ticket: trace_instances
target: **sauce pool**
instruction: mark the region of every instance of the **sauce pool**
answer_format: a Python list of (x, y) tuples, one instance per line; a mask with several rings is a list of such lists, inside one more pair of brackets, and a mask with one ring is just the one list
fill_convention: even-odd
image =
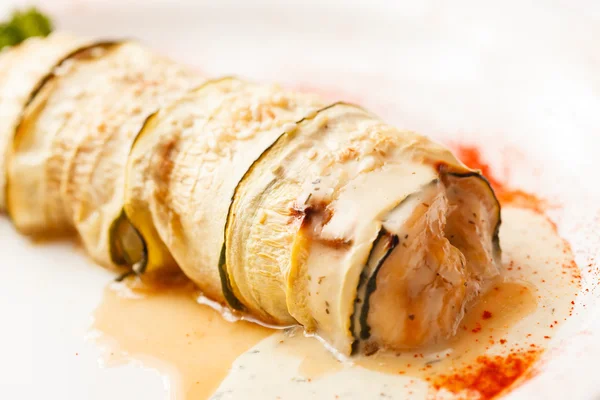
[(212, 308), (197, 303), (194, 298), (196, 291), (190, 283), (184, 280), (169, 288), (156, 288), (140, 285), (139, 281), (126, 285), (112, 284), (105, 291), (103, 301), (94, 314), (94, 329), (101, 333), (98, 340), (106, 348), (103, 361), (107, 366), (116, 365), (136, 359), (167, 374), (175, 393), (170, 394), (172, 398), (191, 399), (204, 399), (209, 397), (225, 377), (236, 358), (272, 333), (269, 329), (245, 321), (229, 322)]
[[(474, 304), (470, 305), (455, 337), (447, 342), (416, 351), (393, 353), (381, 351), (371, 356), (359, 356), (341, 363), (317, 339), (304, 336), (299, 328), (277, 331), (244, 321), (230, 322), (209, 306), (197, 303), (198, 293), (186, 277), (177, 277), (168, 284), (153, 285), (136, 280), (111, 285), (106, 289), (103, 301), (96, 311), (93, 328), (105, 350), (104, 361), (110, 366), (135, 359), (166, 374), (170, 379), (171, 399), (200, 399), (223, 395), (227, 398), (265, 398), (270, 389), (285, 393), (293, 383), (302, 382), (314, 385), (348, 371), (367, 370), (404, 383), (405, 394), (413, 398), (437, 397), (441, 392), (453, 399), (476, 396), (481, 399), (490, 399), (502, 394), (524, 381), (535, 372), (534, 368), (561, 323), (570, 315), (580, 284), (580, 276), (568, 244), (557, 235), (555, 227), (542, 213), (547, 203), (530, 194), (509, 188), (495, 177), (474, 146), (452, 146), (460, 159), (471, 168), (479, 169), (492, 185), (503, 207), (503, 222), (500, 233), (503, 250), (503, 273)], [(272, 360), (294, 358), (298, 364), (293, 377), (286, 376)], [(247, 390), (247, 376), (239, 371), (250, 371), (261, 396)], [(365, 385), (358, 385), (350, 398), (368, 398), (370, 393), (360, 391), (373, 376), (365, 377)], [(347, 383), (332, 381), (342, 391)], [(298, 398), (302, 397), (301, 390), (293, 389)]]
[[(553, 224), (542, 215), (529, 209), (506, 207), (503, 214), (504, 221), (500, 232), (504, 255), (504, 273), (479, 300), (470, 306), (452, 341), (414, 352), (393, 353), (379, 352), (369, 357), (361, 356), (341, 363), (315, 338), (305, 337), (301, 331), (275, 331), (245, 321), (229, 322), (210, 307), (197, 303), (197, 291), (182, 277), (166, 287), (156, 287), (136, 280), (108, 286), (102, 303), (96, 311), (93, 328), (99, 333), (98, 339), (104, 346), (107, 365), (126, 362), (133, 359), (164, 372), (171, 381), (171, 399), (202, 399), (219, 392), (220, 382), (228, 376), (233, 384), (226, 390), (234, 394), (230, 398), (254, 398), (241, 391), (236, 395), (236, 385), (247, 384), (246, 378), (236, 377), (240, 370), (252, 371), (256, 386), (285, 386), (287, 377), (273, 379), (279, 372), (273, 360), (287, 357), (298, 360), (297, 374), (309, 384), (334, 378), (336, 374), (350, 370), (367, 370), (386, 375), (390, 379), (412, 382), (427, 381), (425, 393), (414, 388), (411, 397), (422, 398), (441, 391), (461, 397), (470, 392), (477, 392), (482, 399), (493, 398), (528, 376), (558, 327), (568, 316), (579, 287), (578, 272), (568, 246), (556, 233)], [(248, 364), (240, 356), (256, 348), (260, 348)], [(356, 392), (356, 398), (364, 398), (369, 394)], [(236, 360), (240, 365), (230, 369)]]

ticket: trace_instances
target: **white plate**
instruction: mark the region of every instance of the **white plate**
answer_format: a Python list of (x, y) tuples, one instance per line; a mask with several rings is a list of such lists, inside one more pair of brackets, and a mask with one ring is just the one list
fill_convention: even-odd
[[(337, 97), (363, 104), (396, 125), (418, 131), (443, 140), (454, 139), (479, 144), (497, 171), (507, 170), (509, 183), (532, 191), (563, 205), (551, 213), (561, 233), (571, 244), (584, 274), (582, 292), (573, 317), (561, 328), (540, 374), (511, 394), (510, 398), (587, 399), (600, 398), (600, 384), (595, 371), (600, 352), (600, 307), (598, 284), (600, 193), (597, 170), (600, 139), (600, 2), (505, 2), (456, 1), (449, 4), (436, 1), (294, 1), (146, 1), (90, 0), (45, 2), (43, 7), (54, 16), (59, 28), (88, 35), (137, 37), (181, 61), (191, 63), (212, 76), (231, 74), (320, 88)], [(99, 349), (85, 338), (92, 313), (112, 275), (93, 265), (81, 251), (68, 244), (34, 245), (15, 232), (5, 217), (0, 219), (0, 263), (3, 273), (0, 282), (0, 358), (0, 397), (8, 399), (35, 398), (87, 399), (166, 399), (169, 393), (159, 373), (134, 364), (107, 369), (98, 367)], [(5, 12), (20, 1), (1, 0), (0, 12)]]

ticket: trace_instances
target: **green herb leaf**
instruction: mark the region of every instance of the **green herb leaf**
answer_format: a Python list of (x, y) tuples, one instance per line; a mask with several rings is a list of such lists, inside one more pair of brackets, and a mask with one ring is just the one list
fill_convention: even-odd
[(49, 18), (34, 8), (24, 11), (14, 11), (9, 22), (0, 23), (0, 49), (8, 46), (12, 46), (16, 45), (30, 37), (37, 36), (46, 36), (52, 32), (53, 28), (52, 24)]

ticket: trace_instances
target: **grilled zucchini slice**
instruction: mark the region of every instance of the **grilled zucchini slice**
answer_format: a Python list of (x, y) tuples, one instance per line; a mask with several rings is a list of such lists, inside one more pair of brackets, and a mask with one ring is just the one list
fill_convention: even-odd
[(87, 41), (65, 34), (55, 33), (45, 38), (37, 37), (30, 38), (16, 46), (3, 51), (0, 57), (0, 211), (4, 211), (6, 206), (5, 194), (6, 190), (6, 160), (19, 120), (26, 105), (45, 76), (65, 57), (83, 45)]
[[(292, 125), (309, 112), (321, 106), (321, 101), (311, 95), (289, 92), (275, 86), (264, 86), (231, 78), (213, 80), (193, 91), (176, 103), (160, 111), (150, 119), (136, 141), (128, 161), (125, 211), (131, 223), (142, 236), (148, 250), (147, 270), (176, 263), (197, 285), (211, 299), (234, 306), (240, 306), (222, 281), (219, 267), (224, 239), (225, 224), (234, 189), (255, 159), (278, 138), (287, 125)], [(294, 323), (289, 316), (284, 320), (268, 319), (274, 323)], [(266, 314), (257, 311), (257, 316), (267, 318)], [(274, 305), (285, 308), (285, 304)]]
[(27, 234), (53, 234), (65, 231), (77, 231), (86, 249), (95, 261), (107, 267), (119, 267), (119, 261), (110, 245), (109, 236), (122, 213), (126, 161), (133, 141), (148, 115), (177, 98), (199, 83), (201, 79), (190, 70), (152, 52), (134, 42), (97, 44), (77, 53), (60, 64), (38, 92), (25, 111), (15, 139), (9, 165), (8, 205), (10, 214), (18, 229)]
[[(210, 298), (274, 325), (300, 324), (345, 354), (371, 351), (380, 347), (402, 350), (442, 340), (454, 334), (467, 306), (500, 272), (499, 234), (500, 206), (489, 183), (479, 173), (464, 166), (447, 149), (418, 134), (395, 129), (362, 108), (341, 102), (326, 107), (320, 98), (226, 77), (201, 84), (198, 75), (131, 42), (102, 42), (83, 47), (64, 58), (31, 94), (20, 117), (7, 162), (7, 208), (19, 231), (33, 235), (77, 231), (91, 257), (104, 266), (133, 268), (136, 273), (169, 271), (179, 268)], [(3, 125), (8, 132), (15, 126), (14, 117)]]
[[(226, 230), (226, 269), (234, 294), (248, 310), (258, 310), (280, 320), (286, 319), (285, 311), (308, 330), (315, 332), (344, 354), (350, 354), (364, 344), (400, 349), (419, 346), (452, 335), (463, 314), (465, 305), (482, 290), (483, 286), (499, 273), (499, 252), (496, 236), (499, 222), (499, 206), (492, 190), (483, 178), (460, 163), (448, 150), (420, 135), (396, 130), (360, 108), (346, 104), (335, 104), (300, 122), (295, 129), (284, 134), (253, 166), (236, 191)], [(406, 314), (417, 315), (417, 308), (422, 332), (416, 332), (402, 321)], [(272, 303), (288, 305), (275, 310), (283, 314), (274, 314)], [(426, 324), (440, 320), (428, 330)], [(478, 213), (477, 219), (468, 213)]]

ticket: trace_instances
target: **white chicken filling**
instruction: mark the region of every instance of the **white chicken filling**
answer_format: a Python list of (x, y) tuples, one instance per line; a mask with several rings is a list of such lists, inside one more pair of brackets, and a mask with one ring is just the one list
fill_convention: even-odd
[(448, 177), (447, 182), (431, 184), (418, 194), (410, 196), (390, 214), (384, 223), (385, 237), (377, 242), (368, 263), (368, 279), (363, 279), (363, 294), (359, 288), (359, 295), (363, 304), (359, 304), (360, 314), (355, 316), (355, 333), (368, 344), (399, 350), (418, 347), (445, 339), (454, 335), (468, 305), (483, 289), (486, 283), (500, 273), (494, 259), (494, 245), (489, 233), (494, 231), (488, 227), (493, 218), (493, 208), (488, 208), (479, 195), (483, 189), (481, 179)]

